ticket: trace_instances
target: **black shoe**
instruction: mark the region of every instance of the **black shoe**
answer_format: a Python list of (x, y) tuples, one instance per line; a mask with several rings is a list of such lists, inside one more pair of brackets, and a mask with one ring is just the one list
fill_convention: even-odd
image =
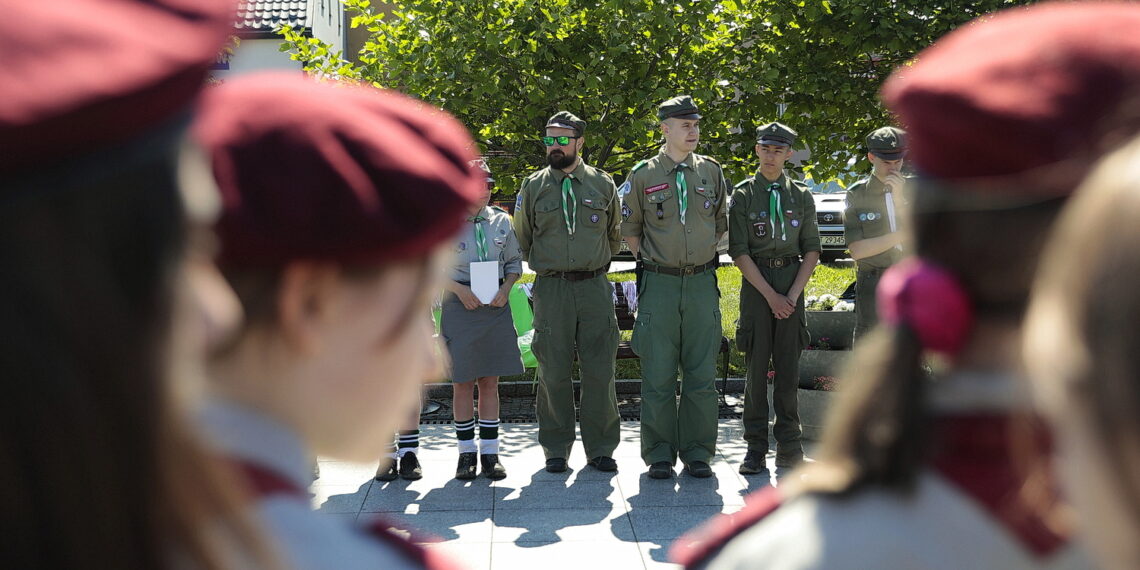
[(804, 460), (802, 452), (801, 452), (783, 454), (777, 453), (775, 464), (777, 468), (785, 469), (789, 469), (797, 467), (804, 462)]
[(766, 466), (765, 462), (766, 452), (762, 452), (754, 450), (749, 450), (746, 454), (744, 460), (739, 469), (739, 473), (747, 475), (750, 474), (759, 474), (766, 470)]
[(612, 472), (617, 471), (617, 466), (616, 462), (612, 457), (606, 456), (598, 456), (588, 461), (588, 465), (592, 466), (599, 471), (606, 472)]
[(648, 477), (654, 479), (666, 479), (673, 476), (673, 464), (667, 461), (659, 461), (661, 462), (656, 462), (651, 465), (648, 471)]
[(550, 458), (546, 460), (545, 471), (553, 473), (560, 473), (567, 470), (567, 462), (565, 458)]
[(476, 478), (477, 453), (473, 452), (465, 452), (460, 454), (455, 478), (461, 480), (471, 480)]
[(393, 458), (387, 468), (385, 469), (382, 462), (380, 467), (378, 468), (374, 480), (388, 482), (396, 480), (399, 475), (397, 467), (397, 460)]
[(407, 480), (418, 480), (422, 478), (422, 469), (414, 452), (407, 452), (400, 460), (399, 474), (402, 479)]
[(500, 462), (497, 454), (482, 454), (480, 458), (482, 469), (482, 475), (493, 480), (500, 480), (505, 478), (507, 474), (504, 467)]
[(693, 461), (685, 463), (685, 467), (690, 476), (697, 478), (707, 478), (712, 476), (713, 472), (709, 464), (702, 461)]

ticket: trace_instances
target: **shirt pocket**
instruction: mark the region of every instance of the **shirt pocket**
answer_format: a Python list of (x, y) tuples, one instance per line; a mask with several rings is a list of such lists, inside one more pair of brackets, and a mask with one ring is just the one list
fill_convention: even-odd
[(865, 238), (882, 236), (890, 231), (888, 218), (885, 211), (881, 209), (867, 209), (857, 209), (858, 220), (863, 230)]
[(694, 200), (689, 205), (689, 212), (695, 209), (705, 216), (713, 216), (717, 208), (718, 204), (715, 188), (699, 186), (694, 188)]
[(644, 221), (653, 225), (663, 225), (668, 221), (677, 216), (677, 209), (676, 200), (672, 189), (666, 188), (646, 195), (644, 202), (645, 206), (645, 210), (643, 215)]
[(561, 203), (560, 199), (555, 198), (549, 198), (536, 202), (534, 208), (534, 226), (540, 230), (553, 230), (559, 227), (564, 227)]
[(580, 198), (580, 201), (582, 214), (580, 218), (583, 222), (593, 224), (602, 224), (606, 218), (606, 210), (608, 210), (610, 203), (608, 199), (596, 193), (590, 193)]

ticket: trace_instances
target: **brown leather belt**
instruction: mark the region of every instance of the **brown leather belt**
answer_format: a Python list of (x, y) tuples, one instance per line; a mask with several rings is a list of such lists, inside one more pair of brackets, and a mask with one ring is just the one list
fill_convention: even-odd
[(590, 271), (578, 271), (552, 272), (542, 275), (544, 277), (551, 277), (563, 279), (570, 281), (580, 281), (590, 279), (607, 273), (609, 268), (609, 264), (606, 265), (596, 270)]
[(776, 269), (786, 267), (800, 262), (801, 258), (798, 256), (784, 256), (786, 257), (762, 258), (753, 258), (758, 266), (766, 267), (772, 269)]
[(686, 276), (699, 274), (711, 269), (716, 269), (719, 265), (719, 259), (715, 258), (704, 265), (686, 266), (677, 268), (655, 265), (647, 262), (643, 262), (641, 267), (646, 271), (675, 276)]

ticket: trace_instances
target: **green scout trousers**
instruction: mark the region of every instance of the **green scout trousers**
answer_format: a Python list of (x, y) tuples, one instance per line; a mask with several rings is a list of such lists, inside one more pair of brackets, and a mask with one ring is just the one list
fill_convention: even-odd
[[(672, 276), (645, 270), (631, 345), (640, 358), (642, 371), (641, 434), (641, 455), (647, 465), (663, 461), (674, 463), (679, 455), (683, 462), (699, 461), (710, 462), (713, 456), (718, 432), (718, 402), (715, 388), (716, 364), (722, 333), (718, 291), (715, 272), (711, 270), (696, 275)], [(681, 396), (678, 404), (676, 393), (678, 369), (681, 374)]]
[(539, 425), (538, 439), (547, 459), (556, 458), (568, 459), (576, 437), (575, 397), (571, 371), (576, 352), (580, 363), (581, 387), (580, 411), (582, 439), (587, 458), (613, 455), (620, 438), (620, 426), (615, 390), (615, 360), (619, 333), (614, 309), (612, 284), (603, 275), (580, 281), (571, 281), (556, 277), (537, 277), (533, 290), (534, 312), (534, 335), (532, 350), (538, 361), (537, 417)]
[(853, 335), (853, 341), (857, 341), (862, 336), (874, 328), (878, 321), (877, 312), (877, 298), (876, 293), (879, 280), (886, 269), (876, 268), (861, 268), (857, 263), (855, 301), (856, 323)]
[[(798, 298), (796, 311), (788, 319), (776, 319), (766, 299), (746, 280), (742, 280), (740, 299), (740, 315), (736, 338), (737, 348), (746, 354), (747, 368), (743, 417), (744, 437), (749, 449), (766, 453), (768, 446), (768, 410), (767, 377), (770, 361), (775, 371), (773, 383), (773, 404), (775, 419), (773, 431), (777, 444), (777, 454), (795, 454), (802, 451), (800, 422), (798, 412), (799, 361), (801, 351), (806, 347), (809, 340), (803, 294)], [(781, 268), (759, 267), (761, 274), (776, 291), (787, 291), (791, 286), (800, 267), (798, 262)]]

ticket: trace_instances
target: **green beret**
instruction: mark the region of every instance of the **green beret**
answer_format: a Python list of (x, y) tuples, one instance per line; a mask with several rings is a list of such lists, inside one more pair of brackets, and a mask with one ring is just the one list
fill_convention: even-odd
[(657, 113), (658, 118), (663, 121), (668, 118), (691, 119), (701, 119), (698, 108), (689, 95), (681, 95), (665, 101), (659, 105)]
[(757, 128), (757, 144), (766, 145), (775, 145), (790, 146), (794, 145), (797, 139), (797, 132), (784, 124), (777, 122), (771, 122)]
[(571, 129), (579, 136), (583, 135), (586, 122), (569, 112), (565, 111), (559, 111), (549, 118), (546, 124), (547, 129), (553, 127)]
[(906, 133), (901, 129), (889, 126), (876, 129), (867, 135), (865, 141), (869, 152), (884, 160), (897, 160), (905, 156), (906, 144)]

